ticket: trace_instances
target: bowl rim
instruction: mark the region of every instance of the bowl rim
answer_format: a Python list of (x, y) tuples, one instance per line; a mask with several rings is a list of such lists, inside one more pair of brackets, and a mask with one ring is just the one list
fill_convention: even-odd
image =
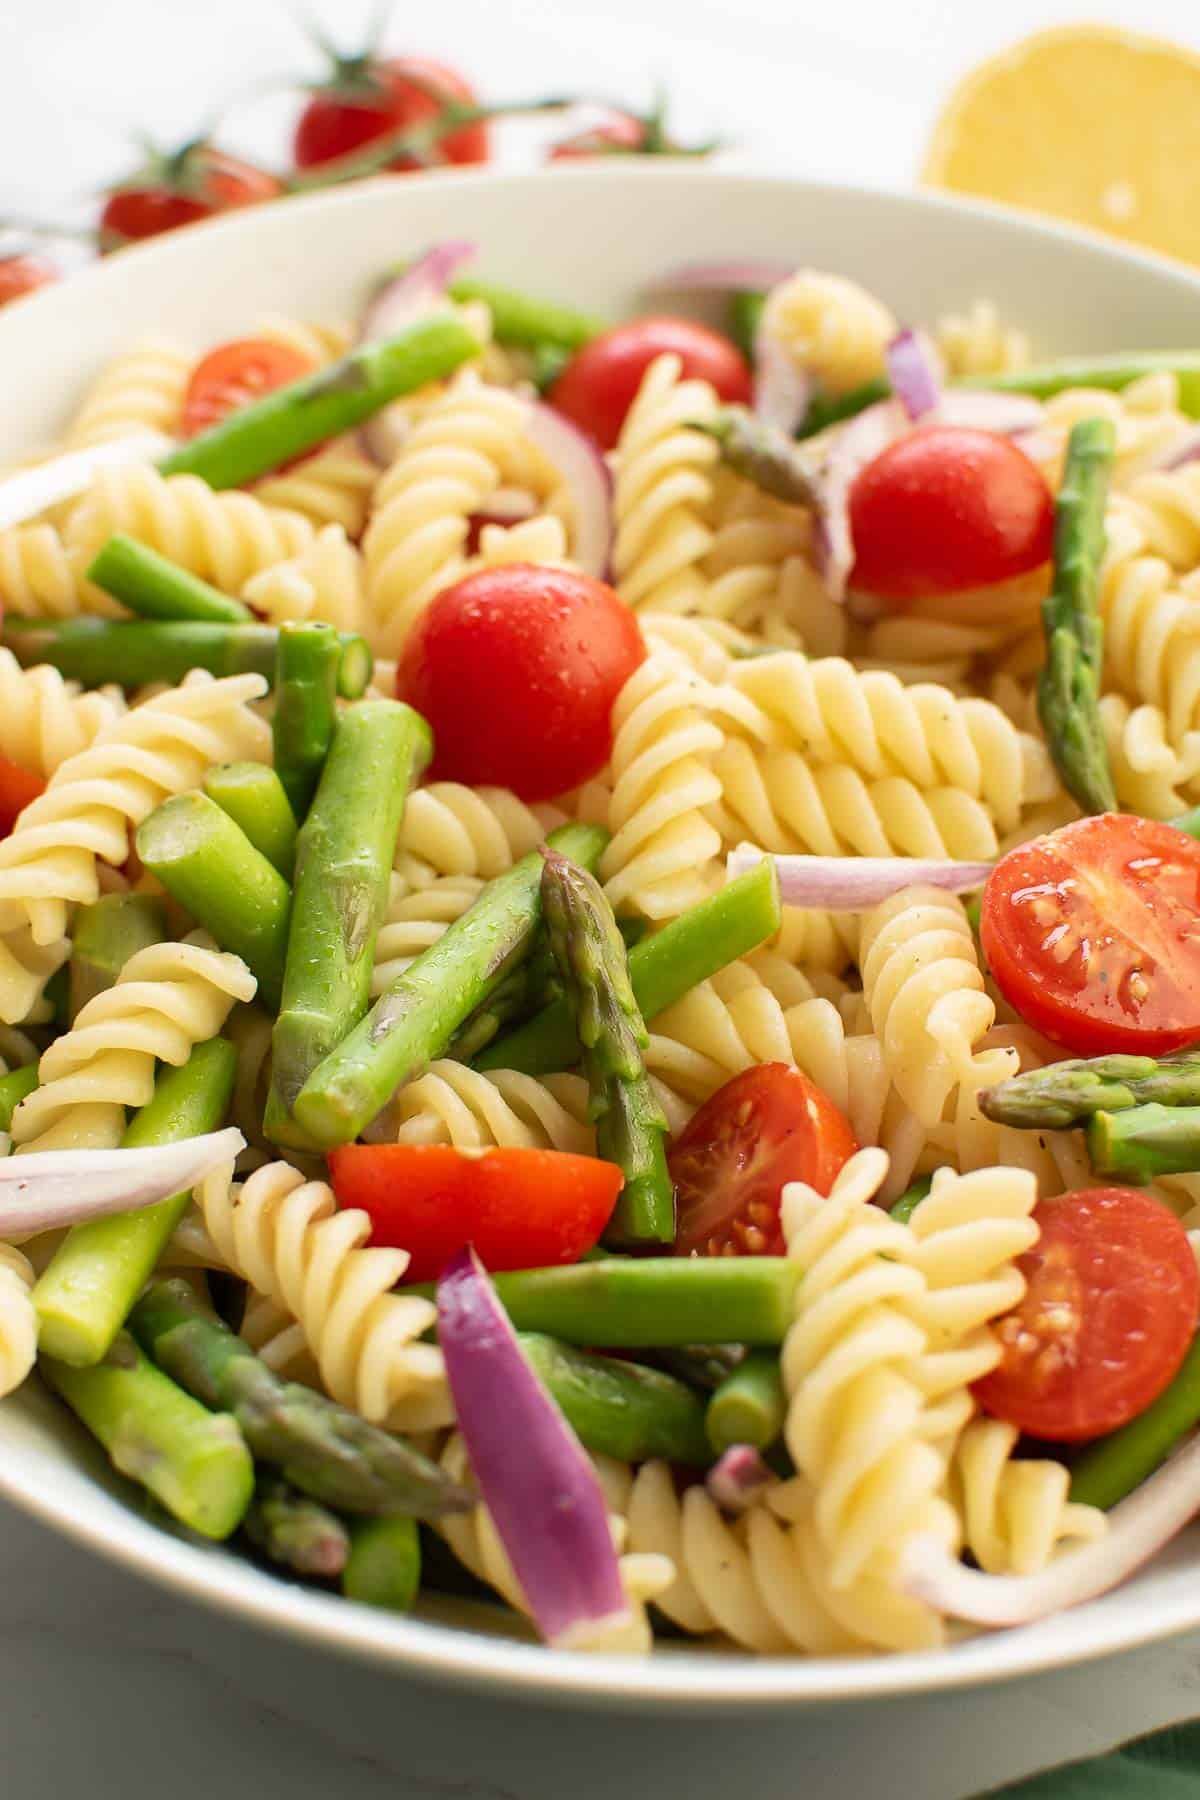
[[(1069, 1647), (1035, 1627), (980, 1636), (938, 1650), (854, 1657), (758, 1657), (741, 1652), (676, 1650), (640, 1659), (582, 1656), (424, 1619), (397, 1617), (299, 1586), (149, 1522), (101, 1483), (96, 1509), (77, 1515), (53, 1487), (8, 1467), (0, 1456), (0, 1495), (45, 1525), (145, 1579), (256, 1626), (364, 1661), (400, 1667), (410, 1676), (509, 1697), (629, 1711), (770, 1708), (897, 1697), (962, 1689), (1080, 1664), (1168, 1637), (1200, 1625), (1200, 1599), (1187, 1600), (1187, 1582), (1145, 1604), (1139, 1617), (1095, 1603), (1075, 1612), (1076, 1627)], [(704, 185), (728, 194), (767, 187), (854, 206), (865, 200), (913, 214), (987, 219), (1015, 240), (1073, 244), (1116, 265), (1131, 264), (1200, 298), (1200, 272), (1165, 256), (1013, 207), (936, 191), (813, 179), (785, 171), (664, 161), (637, 166), (607, 162), (522, 171), (444, 169), (424, 172), (421, 183), (436, 182), (453, 194), (503, 186), (533, 198), (560, 185), (613, 189)], [(13, 327), (36, 310), (87, 308), (142, 268), (192, 258), (197, 243), (252, 240), (266, 222), (259, 208), (250, 206), (121, 250), (5, 308), (0, 321), (0, 359)], [(272, 201), (271, 214), (297, 220), (296, 231), (387, 192), (399, 201), (395, 176), (382, 175), (360, 183)], [(103, 1501), (120, 1510), (115, 1521)]]

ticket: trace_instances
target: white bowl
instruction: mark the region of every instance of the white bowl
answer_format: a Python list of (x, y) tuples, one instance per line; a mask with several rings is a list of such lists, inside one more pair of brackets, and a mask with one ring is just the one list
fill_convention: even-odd
[[(639, 168), (603, 165), (519, 176), (439, 174), (280, 203), (201, 226), (121, 255), (0, 315), (0, 462), (57, 431), (86, 381), (107, 356), (149, 332), (177, 335), (202, 347), (247, 330), (263, 310), (303, 317), (353, 316), (368, 285), (387, 264), (447, 236), (478, 240), (487, 276), (595, 311), (626, 309), (654, 276), (680, 262), (741, 256), (810, 264), (857, 277), (889, 302), (900, 318), (925, 322), (984, 295), (1029, 332), (1039, 355), (1200, 344), (1200, 280), (1186, 270), (1005, 211), (920, 195), (896, 195), (663, 163)], [(267, 1626), (433, 1678), (534, 1697), (630, 1708), (707, 1709), (842, 1699), (965, 1686), (1079, 1661), (1200, 1626), (1200, 1534), (1193, 1531), (1150, 1569), (1107, 1598), (1036, 1627), (974, 1638), (942, 1652), (857, 1659), (766, 1659), (666, 1645), (647, 1662), (568, 1655), (519, 1641), (488, 1624), (483, 1608), (420, 1619), (395, 1618), (275, 1579), (232, 1553), (187, 1541), (143, 1517), (138, 1492), (113, 1475), (94, 1446), (41, 1389), (33, 1384), (0, 1405), (0, 1493), (56, 1528), (152, 1579)]]

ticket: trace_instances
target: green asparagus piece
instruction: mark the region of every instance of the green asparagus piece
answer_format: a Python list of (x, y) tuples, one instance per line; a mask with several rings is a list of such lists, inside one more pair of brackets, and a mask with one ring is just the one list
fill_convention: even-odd
[(559, 997), (563, 989), (549, 944), (542, 933), (527, 956), (501, 980), (482, 1005), (474, 1010), (452, 1040), (449, 1052), (457, 1061), (469, 1062), (483, 1051), (506, 1025), (529, 1017)]
[(168, 936), (163, 902), (149, 895), (128, 893), (109, 895), (79, 910), (76, 919), (69, 966), (69, 1013), (73, 1020), (88, 1002), (114, 985), (129, 957)]
[(267, 765), (253, 762), (239, 762), (221, 765), (209, 771), (204, 781), (204, 792), (238, 825), (255, 848), (267, 858), (289, 883), (294, 870), (297, 824), (278, 774)]
[(86, 578), (142, 617), (173, 621), (185, 620), (224, 623), (250, 623), (254, 617), (252, 610), (130, 536), (120, 533), (109, 538), (86, 571)]
[(907, 1223), (918, 1206), (927, 1196), (931, 1187), (931, 1177), (920, 1177), (898, 1198), (889, 1210), (891, 1217), (902, 1223)]
[(745, 1359), (748, 1353), (744, 1345), (733, 1344), (695, 1344), (686, 1346), (663, 1347), (658, 1359), (691, 1387), (709, 1392), (715, 1391), (722, 1383)]
[(1087, 1129), (1087, 1148), (1095, 1174), (1140, 1186), (1163, 1175), (1200, 1171), (1200, 1106), (1145, 1104), (1122, 1112), (1098, 1111), (1091, 1116)]
[(754, 358), (756, 345), (755, 341), (766, 299), (765, 294), (751, 290), (733, 292), (729, 297), (726, 323), (728, 333), (749, 360)]
[[(47, 663), (88, 688), (114, 682), (127, 688), (158, 681), (178, 683), (195, 667), (219, 677), (250, 672), (274, 679), (280, 632), (266, 624), (150, 619), (115, 621), (87, 616), (58, 620), (29, 619), (7, 614), (3, 622), (2, 641), (25, 668)], [(374, 660), (364, 639), (353, 634), (342, 634), (338, 692), (345, 698), (358, 698), (370, 680)]]
[(782, 1431), (787, 1405), (778, 1352), (764, 1349), (751, 1351), (710, 1397), (705, 1416), (705, 1428), (711, 1451), (717, 1455), (736, 1444), (748, 1444), (763, 1451), (776, 1441)]
[(351, 1526), (350, 1551), (342, 1577), (342, 1591), (347, 1599), (397, 1612), (410, 1612), (421, 1586), (422, 1555), (419, 1530), (414, 1520), (403, 1515), (383, 1518), (357, 1519)]
[(287, 948), (292, 891), (277, 869), (251, 843), (235, 822), (202, 792), (194, 791), (172, 796), (149, 814), (136, 831), (136, 851), (143, 865), (158, 878), (171, 896), (226, 950), (242, 958), (256, 978), (261, 999), (271, 1011), (279, 1007)]
[[(584, 1346), (661, 1349), (698, 1344), (706, 1331), (722, 1342), (766, 1346), (781, 1344), (792, 1318), (799, 1266), (783, 1257), (709, 1258), (633, 1257), (581, 1262), (573, 1265), (497, 1274), (491, 1278), (513, 1325), (520, 1332), (539, 1332)], [(432, 1283), (400, 1290), (433, 1297)]]
[(1079, 421), (1071, 430), (1055, 514), (1053, 586), (1042, 607), (1048, 655), (1038, 680), (1038, 709), (1050, 752), (1065, 786), (1087, 814), (1116, 810), (1116, 799), (1098, 706), (1104, 629), (1097, 610), (1097, 592), (1105, 542), (1104, 519), (1108, 482), (1115, 452), (1115, 432), (1110, 420), (1095, 418)]
[(1072, 1466), (1070, 1500), (1107, 1510), (1135, 1489), (1162, 1463), (1181, 1438), (1200, 1422), (1200, 1337), (1195, 1338), (1173, 1380), (1149, 1407), (1125, 1426), (1088, 1446)]
[(312, 1389), (282, 1380), (227, 1326), (204, 1307), (186, 1281), (156, 1279), (149, 1284), (130, 1316), (130, 1327), (143, 1349), (183, 1388), (207, 1406), (224, 1408), (233, 1415), (258, 1461), (280, 1469), (289, 1482), (323, 1504), (340, 1511), (363, 1515), (403, 1513), (429, 1519), (470, 1506), (473, 1496), (402, 1438), (373, 1425)]
[(0, 1078), (0, 1131), (7, 1133), (10, 1129), (13, 1114), (20, 1102), (38, 1086), (38, 1065), (33, 1063), (12, 1071)]
[(536, 351), (546, 346), (573, 353), (606, 329), (604, 321), (571, 308), (471, 277), (459, 277), (451, 281), (448, 291), (454, 301), (461, 304), (480, 300), (486, 303), (491, 317), (493, 337), (501, 344)]
[(625, 1181), (605, 1233), (608, 1242), (633, 1246), (673, 1242), (675, 1230), (674, 1190), (666, 1159), (667, 1120), (652, 1090), (642, 1055), (649, 1038), (630, 983), (625, 948), (610, 907), (596, 878), (551, 849), (543, 850), (542, 905), (551, 945), (564, 979), (583, 1054), (582, 1065), (589, 1087), (589, 1117), (596, 1124), (597, 1154), (621, 1169)]
[(705, 1404), (691, 1388), (668, 1373), (626, 1360), (592, 1354), (549, 1336), (533, 1332), (520, 1334), (521, 1349), (586, 1449), (636, 1463), (653, 1457), (700, 1467), (713, 1460), (705, 1433)]
[(170, 453), (158, 464), (162, 474), (192, 473), (216, 489), (241, 486), (356, 426), (389, 403), (447, 375), (479, 352), (478, 341), (460, 319), (444, 313), (419, 318), (392, 338), (360, 345), (342, 358), (235, 411)]
[(308, 811), (331, 743), (336, 722), (336, 690), (340, 652), (336, 633), (329, 624), (301, 620), (281, 626), (275, 683), (276, 703), (273, 721), (274, 764), (296, 819), (302, 822)]
[[(710, 898), (696, 905), (635, 946), (629, 954), (629, 973), (635, 998), (644, 1019), (651, 1020), (698, 984), (740, 956), (752, 950), (779, 929), (782, 916), (774, 863), (765, 859)], [(564, 996), (528, 1023), (491, 1044), (474, 1062), (478, 1069), (512, 1069), (535, 1075), (566, 1070), (578, 1062), (581, 1052), (569, 1004)]]
[(360, 704), (340, 718), (314, 800), (298, 839), (292, 915), (281, 1008), (273, 1035), (273, 1074), (265, 1121), (266, 1133), (277, 1142), (306, 1144), (292, 1117), (293, 1104), (315, 1069), (345, 1041), (367, 1010), (375, 941), (386, 902), (394, 851), (407, 794), (431, 758), (432, 742), (426, 721), (401, 702), (381, 701)]
[(1196, 807), (1167, 821), (1177, 829), (1194, 838), (1200, 838), (1200, 807)]
[[(187, 1191), (137, 1211), (89, 1221), (72, 1227), (33, 1289), (41, 1350), (73, 1366), (95, 1365), (106, 1354), (188, 1205), (191, 1196)], [(130, 1123), (123, 1138), (124, 1147), (133, 1148), (172, 1143), (219, 1128), (230, 1104), (238, 1059), (232, 1045), (220, 1037), (195, 1048), (185, 1065), (162, 1070), (151, 1098)]]
[(303, 1577), (332, 1579), (342, 1574), (347, 1565), (350, 1551), (350, 1536), (345, 1525), (332, 1512), (279, 1477), (263, 1472), (258, 1478), (252, 1500), (242, 1525), (251, 1542), (270, 1560)]
[(986, 1117), (1000, 1123), (1025, 1129), (1066, 1129), (1086, 1122), (1095, 1112), (1122, 1112), (1154, 1101), (1168, 1107), (1200, 1106), (1200, 1051), (1190, 1049), (1160, 1060), (1140, 1055), (1114, 1054), (1086, 1060), (1065, 1061), (1021, 1074), (980, 1092), (978, 1104)]
[(571, 359), (573, 353), (556, 345), (547, 343), (539, 346), (531, 352), (532, 365), (529, 378), (540, 395), (548, 393)]
[(812, 476), (794, 442), (781, 431), (759, 419), (745, 406), (725, 406), (709, 421), (696, 424), (693, 428), (713, 438), (720, 447), (721, 460), (732, 470), (772, 497), (797, 506), (812, 506), (815, 502)]
[(254, 1490), (254, 1468), (250, 1453), (232, 1416), (209, 1411), (150, 1363), (128, 1333), (121, 1331), (100, 1363), (88, 1368), (74, 1368), (43, 1355), (39, 1364), (42, 1374), (98, 1440), (118, 1471), (146, 1487), (174, 1517), (191, 1529), (215, 1541), (229, 1537), (243, 1519)]
[(831, 395), (818, 390), (812, 397), (798, 435), (802, 438), (811, 437), (862, 412), (868, 407), (891, 396), (890, 383), (882, 376), (863, 383), (845, 394)]
[[(541, 920), (541, 854), (536, 849), (485, 888), (474, 905), (400, 975), (347, 1037), (330, 1045), (295, 1101), (296, 1122), (323, 1150), (353, 1140), (413, 1074), (442, 1053), (464, 1021), (486, 998), (524, 952)], [(549, 839), (550, 845), (583, 865), (596, 864), (608, 837), (600, 827), (577, 824), (560, 827)]]
[(71, 1023), (70, 998), (69, 963), (63, 963), (54, 972), (45, 985), (44, 996), (50, 1015), (50, 1023), (56, 1032), (65, 1031)]

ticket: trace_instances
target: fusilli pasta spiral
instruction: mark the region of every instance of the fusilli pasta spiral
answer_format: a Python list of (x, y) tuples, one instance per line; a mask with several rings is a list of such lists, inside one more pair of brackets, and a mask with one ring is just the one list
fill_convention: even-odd
[(763, 317), (764, 328), (785, 347), (796, 367), (816, 380), (831, 394), (842, 394), (884, 373), (885, 347), (898, 330), (897, 323), (886, 307), (857, 283), (838, 275), (804, 268), (769, 291)]
[(178, 430), (192, 360), (184, 349), (166, 339), (149, 339), (114, 357), (88, 389), (63, 438), (67, 449), (87, 448), (123, 436), (136, 429), (152, 429), (172, 437)]
[(56, 669), (46, 665), (23, 669), (9, 650), (0, 648), (0, 755), (34, 773), (47, 778), (66, 760), (82, 751), (126, 712), (125, 701), (119, 689), (101, 689), (83, 692), (76, 683), (66, 682)]
[(666, 354), (650, 365), (623, 425), (613, 460), (615, 473), (614, 507), (617, 530), (612, 563), (618, 592), (631, 607), (665, 613), (688, 614), (704, 611), (708, 584), (700, 566), (713, 547), (713, 533), (706, 519), (713, 497), (712, 473), (717, 460), (717, 445), (707, 434), (690, 428), (715, 416), (716, 395), (706, 382), (683, 379), (680, 358)]
[(1069, 1501), (1070, 1475), (1064, 1465), (1049, 1459), (1018, 1459), (1013, 1455), (1019, 1435), (1014, 1427), (998, 1420), (978, 1418), (966, 1427), (957, 1443), (951, 1463), (951, 1486), (964, 1522), (965, 1544), (983, 1570), (995, 1574), (1033, 1574), (1045, 1567), (1062, 1543), (1093, 1541), (1105, 1533), (1105, 1517), (1098, 1509)]
[(21, 1252), (8, 1244), (0, 1243), (0, 1398), (20, 1387), (34, 1365), (37, 1345), (37, 1316), (30, 1297), (34, 1276), (33, 1268)]
[(371, 636), (365, 598), (365, 582), (362, 555), (348, 539), (342, 524), (325, 525), (298, 555), (264, 569), (245, 584), (241, 597), (271, 623), (311, 618), (327, 622), (341, 630)]

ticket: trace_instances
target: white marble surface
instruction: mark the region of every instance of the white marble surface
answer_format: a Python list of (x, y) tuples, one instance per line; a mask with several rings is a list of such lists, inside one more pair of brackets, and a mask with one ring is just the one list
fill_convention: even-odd
[[(269, 1638), (178, 1600), (77, 1550), (0, 1504), (0, 1795), (5, 1800), (53, 1800), (84, 1791), (100, 1800), (242, 1800), (242, 1795), (297, 1800), (603, 1800), (619, 1795), (667, 1800), (792, 1800), (801, 1791), (832, 1800), (960, 1800), (982, 1787), (1200, 1711), (1200, 1635), (1051, 1677), (948, 1698), (701, 1723), (529, 1709), (421, 1686)], [(1023, 0), (988, 9), (972, 0), (806, 0), (597, 0), (441, 0), (435, 9), (398, 8), (392, 41), (456, 60), (498, 93), (578, 85), (643, 98), (657, 76), (671, 83), (680, 130), (728, 134), (750, 158), (878, 184), (911, 179), (939, 91), (973, 58), (1026, 30), (1072, 17), (1104, 15), (1200, 42), (1194, 0), (1075, 6)], [(307, 52), (288, 6), (264, 0), (5, 0), (0, 4), (0, 211), (55, 212), (123, 169), (134, 123), (177, 141), (267, 68), (305, 69)], [(239, 140), (269, 154), (288, 105), (281, 99), (235, 113)], [(366, 8), (328, 0), (313, 9), (349, 44)]]

